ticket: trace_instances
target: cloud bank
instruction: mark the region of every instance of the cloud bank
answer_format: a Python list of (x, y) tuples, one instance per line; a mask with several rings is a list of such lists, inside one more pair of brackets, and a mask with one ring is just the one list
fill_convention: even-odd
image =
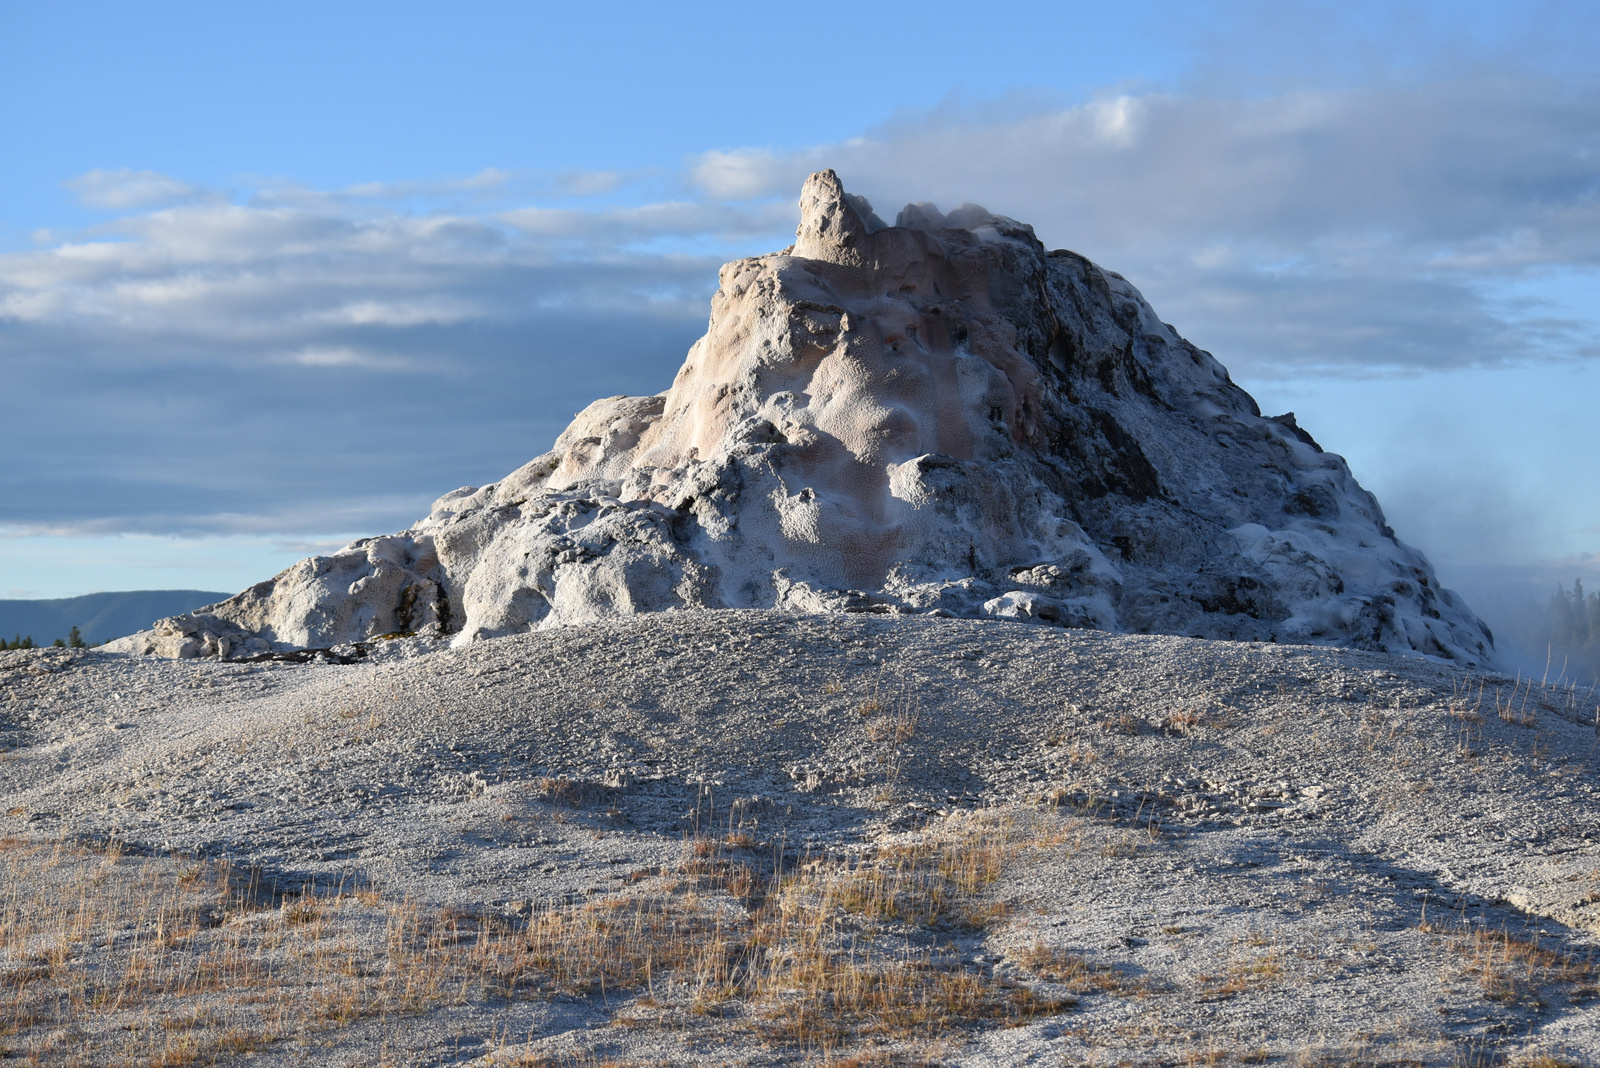
[(892, 212), (902, 199), (927, 199), (945, 206), (981, 197), (986, 206), (1032, 223), (1048, 245), (1071, 247), (1130, 277), (1177, 326), (1229, 362), (1265, 374), (1335, 367), (1431, 369), (1597, 353), (1594, 322), (1499, 298), (1498, 286), (1555, 272), (1600, 271), (1600, 94), (1532, 78), (1481, 77), (1405, 86), (1298, 92), (1254, 99), (1221, 99), (1163, 94), (1111, 96), (1076, 107), (1003, 119), (951, 110), (919, 117), (865, 139), (787, 153), (746, 150), (706, 153), (693, 163), (691, 177), (708, 196), (745, 199), (781, 193), (824, 162)]
[(488, 170), (447, 183), (379, 183), (335, 191), (241, 180), (241, 191), (203, 189), (154, 172), (96, 170), (67, 184), (108, 218), (92, 232), (42, 236), (36, 248), (0, 254), (0, 450), (28, 461), (0, 466), (0, 527), (41, 532), (279, 533), (393, 529), (420, 515), (430, 499), (464, 481), (493, 479), (545, 448), (574, 411), (597, 396), (663, 390), (702, 324), (721, 261), (788, 243), (799, 182), (809, 170), (831, 165), (889, 216), (905, 201), (976, 202), (1032, 223), (1049, 246), (1073, 248), (1128, 276), (1182, 332), (1249, 377), (1422, 372), (1600, 355), (1595, 313), (1540, 300), (1541, 279), (1600, 273), (1600, 94), (1535, 79), (1480, 76), (1407, 85), (1228, 98), (1162, 93), (1116, 95), (1053, 110), (939, 109), (837, 144), (795, 149), (735, 148), (696, 155), (675, 172), (520, 175)]

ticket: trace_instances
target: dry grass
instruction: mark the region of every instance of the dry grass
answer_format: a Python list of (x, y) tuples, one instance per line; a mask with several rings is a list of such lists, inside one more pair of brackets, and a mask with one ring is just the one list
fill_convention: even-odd
[(595, 798), (593, 785), (576, 781), (566, 776), (545, 776), (534, 780), (529, 789), (534, 796), (553, 805), (580, 808)]
[[(1190, 997), (1211, 1001), (1251, 995), (1295, 981), (1295, 961), (1269, 928), (1252, 928), (1238, 937), (1227, 960), (1183, 989), (1036, 939), (1010, 955), (1021, 971), (998, 975), (969, 957), (988, 930), (1015, 922), (1025, 931), (1028, 913), (995, 893), (1006, 870), (1051, 850), (1077, 852), (1092, 828), (1070, 813), (1014, 809), (958, 814), (864, 849), (773, 863), (771, 846), (744, 832), (687, 840), (676, 863), (632, 875), (624, 889), (583, 902), (544, 905), (517, 917), (429, 907), (354, 890), (273, 895), (227, 864), (120, 854), (11, 839), (0, 841), (0, 1058), (35, 1064), (199, 1065), (225, 1062), (278, 1043), (314, 1051), (354, 1024), (375, 1020), (386, 1033), (402, 1019), (448, 1005), (494, 1006), (529, 1000), (582, 998), (614, 1028), (766, 1045), (815, 1063), (866, 1066), (923, 1063), (936, 1042), (957, 1048), (974, 1029), (1016, 1026), (1070, 1011), (1080, 999)], [(1451, 922), (1422, 926), (1446, 940), (1487, 1001), (1528, 1008), (1562, 992), (1575, 999), (1594, 995), (1596, 968), (1533, 938)], [(506, 1065), (632, 1068), (599, 1052), (541, 1053), (522, 1047), (503, 1049)], [(1181, 1064), (1250, 1063), (1249, 1051), (1194, 1045)], [(1527, 1056), (1526, 1068), (1561, 1068), (1563, 1061)], [(1311, 1063), (1352, 1063), (1324, 1049)]]
[(1222, 975), (1199, 977), (1203, 1000), (1219, 1000), (1233, 997), (1244, 992), (1268, 986), (1283, 978), (1285, 962), (1283, 952), (1274, 950), (1258, 956), (1232, 960)]
[[(1010, 920), (1013, 908), (991, 892), (1008, 866), (1048, 848), (1077, 849), (1081, 825), (1071, 817), (1037, 812), (964, 814), (857, 853), (809, 857), (784, 869), (763, 870), (748, 859), (765, 848), (745, 833), (687, 841), (680, 861), (662, 872), (638, 872), (627, 889), (584, 903), (544, 906), (521, 918), (424, 908), (364, 891), (271, 895), (225, 864), (139, 857), (8, 839), (0, 842), (0, 1057), (33, 1064), (219, 1064), (277, 1043), (326, 1040), (356, 1022), (403, 1018), (444, 1005), (574, 997), (605, 1007), (613, 1027), (656, 1029), (681, 1036), (713, 1033), (792, 1051), (823, 1065), (923, 1064), (928, 1042), (955, 1041), (974, 1028), (1014, 1026), (1062, 1013), (1087, 997), (1147, 998), (1173, 994), (1174, 988), (1037, 940), (1011, 956), (1028, 981), (1001, 978), (969, 961), (953, 942)], [(1448, 922), (1422, 928), (1447, 939), (1488, 1000), (1504, 1005), (1534, 1005), (1563, 988), (1574, 998), (1592, 995), (1597, 969), (1530, 938)], [(1199, 978), (1193, 994), (1204, 1001), (1232, 998), (1289, 981), (1286, 953), (1269, 931), (1253, 929), (1239, 938), (1224, 970)], [(636, 1068), (598, 1052), (553, 1054), (507, 1049), (503, 1064), (581, 1068)], [(1253, 1063), (1250, 1052), (1197, 1044), (1180, 1064)], [(1514, 1064), (1528, 1068), (1565, 1068), (1567, 1061), (1529, 1054)], [(1305, 1064), (1366, 1063), (1325, 1051)]]
[(920, 716), (920, 710), (911, 702), (897, 702), (894, 708), (874, 717), (868, 724), (868, 734), (873, 741), (898, 744), (908, 741), (915, 736)]
[(498, 1060), (497, 1063), (512, 1068), (647, 1068), (643, 1063), (631, 1060), (622, 1060), (598, 1055), (574, 1053), (550, 1054), (524, 1052), (520, 1054)]
[(1107, 733), (1111, 733), (1134, 736), (1142, 734), (1146, 723), (1142, 718), (1130, 713), (1122, 713), (1107, 718), (1100, 723), (1101, 729)]
[(1542, 944), (1537, 935), (1517, 935), (1503, 929), (1493, 930), (1452, 919), (1442, 922), (1424, 920), (1419, 929), (1446, 937), (1462, 962), (1463, 971), (1476, 980), (1485, 999), (1509, 1006), (1543, 1007), (1545, 998), (1562, 988), (1574, 999), (1588, 999), (1599, 993), (1600, 971), (1593, 959), (1560, 952)]
[(881, 803), (891, 803), (896, 799), (909, 754), (902, 746), (916, 735), (921, 716), (920, 696), (909, 687), (902, 685), (886, 696), (881, 696), (882, 682), (881, 677), (873, 695), (857, 708), (863, 720), (868, 739), (881, 747), (876, 760), (883, 767), (884, 779), (874, 797)]
[(1481, 710), (1484, 693), (1484, 682), (1479, 680), (1477, 691), (1474, 695), (1470, 678), (1464, 682), (1452, 682), (1452, 695), (1446, 702), (1447, 714), (1453, 718), (1475, 725), (1483, 724)]
[[(30, 1063), (135, 1063), (169, 1065), (208, 1063), (267, 1044), (290, 1031), (318, 1028), (353, 1011), (341, 977), (347, 959), (327, 937), (329, 914), (343, 903), (285, 897), (278, 908), (262, 901), (257, 887), (223, 864), (198, 865), (6, 840), (0, 873), (0, 1054)], [(411, 982), (395, 975), (372, 985), (375, 998), (402, 997), (418, 992), (396, 987)], [(286, 981), (307, 995), (291, 1003), (273, 1000)]]
[(1064, 843), (1063, 817), (1040, 813), (1023, 824), (991, 814), (968, 814), (857, 855), (811, 857), (787, 869), (761, 870), (746, 859), (759, 844), (745, 836), (691, 840), (672, 871), (640, 874), (627, 889), (588, 902), (545, 906), (519, 918), (423, 907), (362, 890), (273, 895), (224, 863), (141, 857), (13, 840), (0, 843), (0, 1056), (35, 1064), (211, 1065), (275, 1043), (338, 1031), (357, 1022), (423, 1013), (441, 1005), (566, 997), (603, 999), (618, 1025), (685, 1028), (712, 1021), (768, 1044), (832, 1057), (850, 1050), (868, 1064), (881, 1044), (916, 1042), (975, 1026), (1022, 1024), (1072, 1007), (970, 964), (941, 934), (1002, 922), (1010, 909), (985, 893), (1017, 853)]
[(1226, 1000), (1248, 992), (1273, 988), (1286, 980), (1289, 953), (1277, 935), (1263, 928), (1253, 926), (1234, 939), (1220, 972), (1196, 975), (1194, 981), (1199, 1000), (1204, 1001)]
[(1533, 694), (1534, 684), (1531, 679), (1524, 680), (1519, 677), (1515, 682), (1509, 695), (1504, 695), (1498, 686), (1495, 691), (1494, 700), (1497, 717), (1503, 722), (1521, 727), (1534, 727), (1538, 724), (1537, 707), (1529, 707)]
[(1101, 758), (1101, 753), (1091, 745), (1083, 742), (1074, 742), (1073, 744), (1065, 748), (1063, 755), (1064, 762), (1071, 767), (1077, 767), (1086, 766), (1098, 762)]
[(1103, 993), (1119, 996), (1145, 996), (1154, 991), (1148, 982), (1130, 976), (1118, 969), (1094, 963), (1081, 954), (1047, 946), (1042, 942), (1036, 941), (1017, 955), (1017, 962), (1036, 975), (1066, 987), (1074, 994)]
[(1199, 727), (1207, 724), (1207, 718), (1203, 713), (1189, 709), (1183, 709), (1174, 712), (1165, 717), (1162, 723), (1162, 729), (1169, 733), (1182, 734)]

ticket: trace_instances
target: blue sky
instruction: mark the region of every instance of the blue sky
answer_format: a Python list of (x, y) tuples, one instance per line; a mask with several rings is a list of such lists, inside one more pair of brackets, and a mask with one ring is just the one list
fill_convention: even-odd
[(315, 549), (408, 525), (443, 491), (495, 479), (547, 447), (572, 413), (596, 396), (660, 391), (702, 328), (720, 262), (788, 243), (803, 174), (826, 165), (890, 213), (907, 201), (975, 202), (1032, 223), (1048, 246), (1073, 248), (1128, 276), (1178, 330), (1217, 355), (1270, 412), (1290, 409), (1379, 496), (1400, 536), (1429, 552), (1447, 581), (1598, 576), (1600, 480), (1592, 429), (1600, 385), (1600, 22), (1592, 3), (1123, 3), (970, 4), (152, 4), (0, 3), (0, 588), (0, 596), (68, 596), (103, 588), (242, 588)]

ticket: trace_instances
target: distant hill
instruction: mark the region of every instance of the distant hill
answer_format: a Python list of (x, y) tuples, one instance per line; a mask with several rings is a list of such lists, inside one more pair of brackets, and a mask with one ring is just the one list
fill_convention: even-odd
[(196, 608), (225, 600), (231, 593), (190, 590), (146, 590), (96, 593), (72, 598), (45, 600), (0, 600), (0, 635), (9, 641), (14, 635), (31, 636), (38, 645), (49, 645), (54, 639), (67, 637), (71, 627), (78, 626), (85, 642), (96, 643), (124, 636), (149, 627), (155, 620), (184, 613)]

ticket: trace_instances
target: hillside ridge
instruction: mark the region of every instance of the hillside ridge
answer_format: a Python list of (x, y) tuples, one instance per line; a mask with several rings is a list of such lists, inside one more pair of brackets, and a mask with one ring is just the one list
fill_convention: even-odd
[(71, 627), (78, 626), (84, 640), (91, 643), (103, 642), (129, 635), (149, 627), (158, 620), (223, 601), (231, 595), (226, 592), (191, 590), (133, 590), (99, 592), (67, 598), (0, 600), (0, 637), (31, 636), (40, 644), (48, 644), (56, 638), (66, 638)]

